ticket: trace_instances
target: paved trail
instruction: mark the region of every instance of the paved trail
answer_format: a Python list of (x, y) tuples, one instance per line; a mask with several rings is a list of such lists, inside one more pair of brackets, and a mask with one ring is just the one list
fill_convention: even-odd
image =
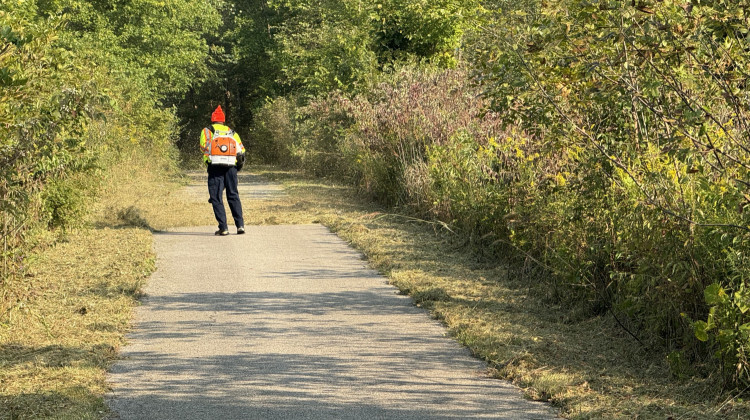
[[(150, 280), (142, 306), (136, 310), (136, 326), (109, 378), (114, 389), (106, 401), (118, 419), (464, 419), (468, 418), (533, 419), (555, 418), (546, 405), (526, 401), (514, 386), (486, 377), (486, 366), (445, 335), (445, 329), (387, 283), (386, 279), (367, 267), (361, 255), (321, 225), (294, 226), (249, 226), (245, 236), (214, 237), (214, 227), (180, 229), (155, 235), (158, 269)], [(278, 193), (278, 187), (253, 181), (243, 187), (243, 201)]]

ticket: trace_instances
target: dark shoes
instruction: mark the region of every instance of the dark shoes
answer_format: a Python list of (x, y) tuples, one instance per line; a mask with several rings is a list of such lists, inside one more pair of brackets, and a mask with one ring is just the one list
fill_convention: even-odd
[[(216, 237), (217, 236), (225, 236), (229, 235), (229, 231), (227, 230), (222, 230), (220, 229), (215, 232)], [(244, 227), (240, 227), (238, 228), (237, 229), (237, 234), (240, 235), (245, 234), (245, 229)]]

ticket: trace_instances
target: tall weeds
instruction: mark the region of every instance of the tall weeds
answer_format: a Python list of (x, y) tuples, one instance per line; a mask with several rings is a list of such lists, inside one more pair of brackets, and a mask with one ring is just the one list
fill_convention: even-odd
[[(560, 138), (540, 128), (509, 123), (514, 111), (493, 112), (480, 88), (465, 70), (424, 70), (406, 66), (386, 78), (365, 95), (332, 94), (299, 109), (284, 133), (286, 162), (295, 162), (317, 174), (345, 177), (378, 200), (444, 222), (486, 250), (510, 257), (515, 256), (538, 266), (548, 275), (535, 279), (550, 298), (580, 307), (589, 315), (608, 313), (641, 345), (676, 352), (681, 360), (691, 360), (696, 367), (724, 369), (729, 382), (740, 383), (747, 380), (747, 330), (745, 285), (748, 265), (741, 247), (744, 230), (730, 227), (746, 225), (734, 199), (727, 201), (731, 181), (724, 176), (696, 171), (696, 159), (683, 159), (679, 153), (665, 154), (662, 146), (644, 141), (637, 156), (630, 157), (626, 166), (617, 163), (574, 132)], [(665, 208), (692, 215), (690, 220), (670, 214)], [(719, 333), (713, 346), (702, 343), (713, 332)], [(720, 351), (721, 361), (717, 366), (710, 359), (714, 350)], [(269, 104), (265, 115), (272, 115), (275, 104)], [(660, 203), (648, 201), (656, 195)]]

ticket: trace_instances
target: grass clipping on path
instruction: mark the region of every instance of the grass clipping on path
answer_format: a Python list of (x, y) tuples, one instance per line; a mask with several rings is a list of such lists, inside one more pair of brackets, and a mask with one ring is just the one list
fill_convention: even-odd
[[(532, 279), (509, 272), (506, 266), (487, 264), (464, 247), (459, 238), (434, 224), (387, 212), (358, 197), (353, 189), (269, 167), (256, 167), (242, 172), (250, 182), (260, 176), (283, 183), (287, 194), (260, 200), (242, 200), (247, 225), (323, 223), (366, 255), (372, 266), (388, 276), (392, 283), (443, 322), (453, 335), (491, 365), (496, 376), (512, 380), (523, 388), (529, 397), (552, 402), (570, 419), (602, 418), (693, 419), (750, 418), (750, 404), (728, 395), (718, 395), (709, 380), (672, 378), (663, 354), (645, 352), (607, 316), (588, 318), (546, 303)], [(123, 169), (118, 183), (109, 185), (90, 227), (70, 233), (67, 240), (38, 254), (24, 282), (32, 297), (0, 323), (0, 419), (25, 418), (86, 419), (102, 418), (108, 414), (102, 398), (107, 391), (106, 373), (124, 340), (141, 287), (154, 268), (151, 231), (177, 226), (214, 225), (214, 219), (203, 188), (205, 175), (196, 173), (181, 180), (167, 181), (168, 175)]]
[(117, 229), (79, 229), (66, 240), (40, 254), (27, 274), (26, 283), (34, 295), (19, 308), (13, 311), (0, 329), (0, 419), (27, 418), (45, 418), (78, 419), (95, 418), (106, 411), (102, 398), (106, 391), (105, 372), (123, 341), (123, 334), (130, 321), (130, 313), (139, 289), (154, 266), (150, 231), (135, 228)]
[(596, 317), (581, 316), (581, 311), (567, 309), (549, 304), (532, 276), (510, 270), (502, 263), (488, 263), (466, 247), (460, 238), (444, 229), (441, 225), (387, 212), (358, 197), (353, 190), (327, 181), (310, 179), (271, 168), (255, 168), (261, 174), (284, 183), (289, 196), (288, 202), (267, 207), (277, 221), (284, 223), (322, 222), (364, 253), (372, 266), (388, 276), (390, 282), (443, 322), (456, 339), (470, 348), (475, 355), (488, 361), (496, 377), (512, 380), (524, 389), (528, 397), (549, 402), (560, 408), (562, 416), (578, 419), (728, 419), (750, 418), (750, 404), (735, 396), (720, 394), (711, 378), (673, 378), (663, 352), (645, 350), (607, 315)]
[(100, 198), (94, 207), (85, 226), (68, 232), (63, 239), (52, 246), (40, 246), (35, 255), (29, 257), (25, 277), (17, 285), (24, 288), (24, 300), (0, 318), (0, 419), (102, 419), (109, 413), (103, 399), (107, 391), (106, 371), (116, 359), (119, 348), (125, 343), (125, 334), (130, 326), (133, 308), (137, 303), (141, 288), (155, 268), (152, 230), (191, 224), (208, 224), (213, 220), (209, 204), (196, 202), (182, 192), (187, 180), (177, 178), (166, 169), (125, 164), (115, 167), (99, 193)]

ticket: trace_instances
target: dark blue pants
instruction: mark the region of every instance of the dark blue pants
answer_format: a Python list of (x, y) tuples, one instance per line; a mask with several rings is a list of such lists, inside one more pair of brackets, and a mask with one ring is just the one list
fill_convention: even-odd
[(208, 186), (210, 198), (209, 202), (212, 204), (213, 210), (220, 230), (228, 230), (226, 215), (223, 202), (223, 193), (226, 188), (227, 201), (233, 217), (236, 227), (244, 227), (243, 214), (238, 189), (237, 167), (208, 165)]

